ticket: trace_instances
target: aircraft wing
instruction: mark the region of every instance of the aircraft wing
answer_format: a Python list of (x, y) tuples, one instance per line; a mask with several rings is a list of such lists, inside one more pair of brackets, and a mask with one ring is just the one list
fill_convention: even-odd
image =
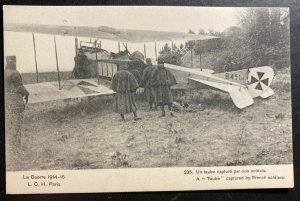
[(167, 32), (159, 31), (143, 30), (123, 29), (119, 29), (103, 26), (98, 27), (76, 26), (47, 25), (37, 24), (4, 24), (4, 31), (22, 32), (39, 33), (57, 35), (77, 36), (82, 37), (90, 37), (110, 40), (122, 42), (140, 43), (142, 42), (165, 41), (188, 40), (206, 40), (220, 38), (220, 37), (211, 36), (205, 35), (192, 34), (176, 32)]
[(185, 67), (171, 64), (165, 63), (164, 66), (169, 69), (172, 70), (181, 71), (187, 73), (189, 73), (191, 77), (202, 79), (211, 81), (219, 83), (223, 83), (237, 86), (242, 87), (244, 87), (244, 85), (221, 78), (218, 77), (212, 74), (215, 71), (208, 69), (190, 68)]
[(35, 103), (52, 101), (76, 98), (79, 98), (91, 96), (98, 96), (111, 95), (116, 93), (109, 88), (103, 85), (98, 85), (94, 80), (90, 79), (81, 79), (77, 80), (68, 80), (61, 83), (61, 90), (58, 86), (58, 82), (47, 82), (32, 84), (25, 85), (25, 87), (28, 91), (30, 95), (29, 94), (29, 99), (28, 104)]
[(213, 72), (205, 71), (201, 70), (203, 69), (190, 68), (174, 65), (165, 63), (165, 67), (171, 70), (180, 71), (187, 73), (188, 73), (188, 79), (206, 86), (229, 93), (232, 99), (234, 104), (239, 108), (241, 109), (253, 104), (254, 103), (253, 99), (248, 90), (247, 87), (241, 84), (215, 76), (216, 75), (210, 74)]
[(241, 109), (251, 105), (254, 103), (253, 99), (246, 87), (242, 87), (234, 85), (231, 85), (227, 83), (221, 83), (210, 81), (199, 79), (193, 78), (189, 78), (189, 79), (194, 81), (211, 87), (229, 93), (229, 94), (232, 99), (235, 106)]

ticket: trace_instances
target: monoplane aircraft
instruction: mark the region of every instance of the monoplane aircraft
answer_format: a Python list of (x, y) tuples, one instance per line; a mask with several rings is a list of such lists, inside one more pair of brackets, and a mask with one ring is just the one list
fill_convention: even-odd
[(165, 64), (165, 67), (177, 71), (181, 71), (185, 73), (184, 78), (185, 76), (186, 85), (192, 85), (192, 87), (203, 88), (210, 88), (228, 93), (236, 107), (240, 109), (244, 108), (253, 104), (254, 103), (253, 98), (259, 97), (263, 98), (267, 98), (275, 93), (270, 87), (274, 76), (274, 72), (272, 68), (267, 66), (245, 69), (217, 74), (200, 69), (183, 67), (170, 64)]
[[(192, 40), (209, 40), (219, 38), (214, 36), (191, 34), (174, 32), (152, 31), (123, 29), (119, 29), (107, 27), (90, 27), (47, 25), (19, 24), (6, 24), (3, 31), (23, 32), (53, 34), (56, 48), (55, 35), (64, 35), (77, 37), (75, 38), (76, 53), (78, 50), (78, 37), (92, 37), (98, 39), (93, 42), (88, 42), (93, 46), (84, 45), (84, 42), (80, 42), (80, 48), (85, 49), (88, 56), (93, 62), (92, 63), (94, 73), (91, 79), (76, 79), (66, 80), (62, 85), (60, 80), (58, 63), (57, 62), (58, 82), (47, 82), (25, 85), (30, 94), (29, 103), (33, 103), (92, 96), (111, 95), (115, 93), (108, 86), (99, 81), (99, 78), (106, 78), (111, 79), (120, 68), (119, 62), (133, 62), (127, 58), (115, 59), (116, 55), (107, 56), (101, 46), (101, 39), (117, 41), (119, 45), (119, 54), (121, 42), (127, 50), (127, 43), (144, 43), (144, 54), (146, 58), (146, 42), (155, 42), (155, 58), (157, 61), (157, 53), (156, 42), (162, 41), (166, 42), (170, 42), (178, 40), (183, 40), (187, 41)], [(274, 72), (272, 68), (267, 66), (263, 67), (252, 68), (218, 74), (213, 74), (208, 70), (196, 68), (190, 68), (168, 64), (164, 65), (171, 70), (183, 72), (185, 75), (181, 81), (185, 82), (191, 86), (204, 85), (214, 89), (229, 93), (235, 105), (241, 109), (254, 103), (253, 98), (258, 97), (266, 98), (274, 94), (270, 86), (274, 76)], [(35, 66), (38, 74), (37, 65)]]

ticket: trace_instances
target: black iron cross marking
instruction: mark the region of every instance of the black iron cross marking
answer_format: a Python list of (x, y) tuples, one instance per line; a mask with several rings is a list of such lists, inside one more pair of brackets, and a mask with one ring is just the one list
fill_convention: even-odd
[(257, 83), (257, 86), (256, 84), (255, 89), (260, 90), (262, 90), (262, 86), (261, 83), (265, 84), (267, 87), (269, 83), (269, 78), (262, 79), (262, 78), (265, 73), (263, 72), (257, 72), (258, 78), (257, 80), (255, 77), (251, 76), (251, 84)]

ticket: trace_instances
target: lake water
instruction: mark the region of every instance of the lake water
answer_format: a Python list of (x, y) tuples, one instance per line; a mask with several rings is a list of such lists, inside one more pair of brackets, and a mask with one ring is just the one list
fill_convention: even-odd
[[(15, 55), (17, 58), (17, 69), (22, 73), (35, 72), (34, 50), (33, 45), (33, 39), (31, 33), (10, 32), (4, 32), (4, 56)], [(54, 42), (54, 36), (46, 34), (35, 34), (37, 58), (38, 72), (52, 72), (56, 71), (56, 64)], [(70, 71), (74, 68), (75, 45), (75, 37), (69, 36), (56, 36), (57, 51), (58, 55), (58, 60), (60, 71)], [(118, 43), (115, 41), (101, 40), (102, 48), (110, 52), (118, 52)], [(128, 43), (128, 49), (131, 53), (137, 50), (144, 53), (144, 43)], [(150, 43), (146, 43), (146, 54), (148, 58), (155, 58), (155, 48), (154, 41)], [(163, 47), (166, 42), (157, 42), (157, 52)], [(78, 37), (79, 41), (90, 41), (90, 38)], [(180, 44), (184, 44), (184, 41), (174, 41), (178, 48)], [(121, 46), (121, 50), (125, 50), (122, 44)], [(167, 43), (171, 46), (171, 42)]]

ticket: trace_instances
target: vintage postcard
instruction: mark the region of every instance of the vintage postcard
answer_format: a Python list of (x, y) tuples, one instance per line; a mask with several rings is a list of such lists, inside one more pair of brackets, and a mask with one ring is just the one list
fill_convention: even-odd
[(81, 6), (73, 7), (26, 6), (4, 6), (4, 64), (6, 169), (6, 189), (8, 194), (114, 192), (159, 191), (230, 189), (294, 188), (293, 169), (290, 56), (290, 25), (288, 8), (182, 7), (121, 7)]

